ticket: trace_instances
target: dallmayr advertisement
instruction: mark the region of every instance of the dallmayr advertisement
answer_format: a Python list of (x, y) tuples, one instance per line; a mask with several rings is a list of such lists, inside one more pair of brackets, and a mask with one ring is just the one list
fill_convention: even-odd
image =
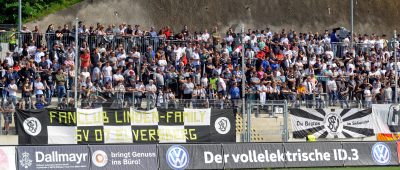
[(21, 146), (17, 147), (18, 157), (18, 166), (20, 170), (25, 169), (80, 169), (84, 170), (89, 169), (90, 165), (89, 164), (90, 159), (89, 152), (89, 148), (86, 146), (57, 146), (59, 147), (53, 146)]

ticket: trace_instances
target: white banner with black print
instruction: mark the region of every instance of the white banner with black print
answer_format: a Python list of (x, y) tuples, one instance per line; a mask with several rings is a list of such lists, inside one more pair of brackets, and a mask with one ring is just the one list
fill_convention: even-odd
[(359, 110), (361, 109), (290, 109), (290, 112), (293, 138), (304, 138), (312, 134), (318, 138), (326, 138), (330, 139), (339, 138), (356, 138), (373, 136), (375, 135), (373, 126), (372, 113), (372, 109)]

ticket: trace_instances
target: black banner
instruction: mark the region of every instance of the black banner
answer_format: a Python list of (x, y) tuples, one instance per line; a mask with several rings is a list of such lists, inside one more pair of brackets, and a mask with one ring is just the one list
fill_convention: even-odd
[(59, 110), (53, 109), (31, 110), (17, 110), (17, 125), (19, 129), (19, 144), (92, 144), (115, 143), (165, 143), (232, 142), (236, 141), (235, 115), (231, 109), (209, 109), (159, 110), (155, 109), (148, 111), (139, 111), (131, 109), (108, 109), (99, 108), (95, 109)]

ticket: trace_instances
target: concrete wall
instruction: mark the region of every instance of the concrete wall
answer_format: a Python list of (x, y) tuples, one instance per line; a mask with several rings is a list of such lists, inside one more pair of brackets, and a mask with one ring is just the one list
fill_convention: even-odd
[[(50, 15), (40, 20), (27, 24), (31, 26), (39, 25), (44, 31), (49, 23), (53, 23), (57, 26), (65, 23), (69, 23), (77, 17), (88, 25), (98, 22), (108, 24), (118, 24), (124, 22), (134, 25), (139, 23), (143, 27), (155, 26), (158, 29), (163, 26), (168, 25), (180, 31), (184, 25), (188, 25), (191, 30), (202, 30), (206, 28), (210, 29), (217, 24), (221, 30), (225, 31), (227, 27), (232, 26), (239, 31), (241, 24), (245, 24), (245, 28), (260, 28), (271, 27), (274, 31), (278, 31), (282, 28), (293, 29), (300, 31), (321, 31), (339, 26), (343, 26), (350, 29), (349, 18), (349, 0), (85, 0), (68, 9)], [(399, 22), (395, 22), (399, 16), (400, 0), (354, 0), (355, 12), (355, 32), (360, 33), (385, 33), (391, 36), (394, 29), (399, 28)]]

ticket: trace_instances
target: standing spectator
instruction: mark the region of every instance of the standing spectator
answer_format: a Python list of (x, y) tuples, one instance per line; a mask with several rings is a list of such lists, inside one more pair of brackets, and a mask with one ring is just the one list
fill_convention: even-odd
[(15, 83), (15, 79), (11, 79), (7, 89), (8, 90), (9, 100), (9, 102), (10, 100), (15, 107), (17, 103), (17, 94), (18, 88), (16, 84)]
[(393, 102), (392, 101), (392, 93), (393, 95), (392, 88), (388, 85), (390, 84), (387, 84), (384, 89), (384, 100), (386, 104), (389, 103)]
[(229, 95), (230, 93), (233, 108), (239, 107), (238, 106), (238, 105), (240, 97), (240, 90), (237, 86), (237, 83), (234, 83), (230, 90)]
[(346, 83), (344, 78), (339, 76), (338, 79), (337, 83), (338, 89), (338, 96), (340, 104), (342, 108), (349, 108), (348, 99), (347, 99), (349, 92), (349, 88), (347, 83)]
[(335, 81), (333, 76), (329, 76), (329, 80), (327, 82), (327, 88), (329, 89), (327, 89), (329, 96), (329, 105), (332, 106), (336, 104), (337, 96), (337, 86), (336, 81)]
[(91, 63), (90, 64), (91, 59), (90, 61), (90, 55), (88, 51), (89, 50), (83, 50), (83, 52), (80, 56), (81, 62), (81, 68), (89, 68)]
[(60, 69), (57, 72), (57, 73), (55, 77), (57, 86), (58, 102), (59, 103), (61, 103), (61, 99), (66, 95), (66, 90), (65, 86), (66, 78), (66, 74), (62, 71), (64, 70)]
[(311, 78), (312, 77), (308, 76), (305, 83), (306, 90), (305, 99), (306, 97), (307, 108), (312, 108), (313, 96), (314, 90), (315, 88), (312, 82), (311, 83)]
[(321, 83), (318, 83), (317, 87), (314, 92), (316, 103), (316, 108), (320, 109), (325, 107), (324, 105), (324, 101), (322, 99), (323, 87)]
[(25, 102), (25, 104), (27, 104), (29, 109), (31, 109), (32, 104), (32, 100), (31, 96), (32, 92), (33, 91), (32, 86), (29, 79), (27, 78), (26, 78), (23, 84), (22, 92), (22, 96)]
[(102, 68), (103, 79), (103, 83), (107, 82), (112, 80), (112, 72), (113, 68), (111, 66), (111, 62), (107, 62), (106, 64), (107, 65)]
[(145, 91), (146, 90), (144, 85), (143, 82), (144, 81), (139, 81), (135, 86), (135, 107), (140, 108), (141, 106), (143, 94)]
[(370, 106), (371, 108), (372, 100), (372, 95), (370, 90), (370, 86), (366, 86), (364, 92), (364, 96), (365, 100), (364, 104), (365, 102), (364, 106), (369, 108)]
[(14, 102), (13, 99), (11, 99), (7, 101), (2, 110), (3, 111), (4, 125), (4, 132), (6, 136), (8, 134), (10, 129), (10, 125), (12, 122), (13, 112), (14, 114), (15, 109), (15, 105), (12, 103)]
[(46, 102), (49, 103), (51, 103), (51, 98), (53, 97), (54, 93), (55, 85), (54, 81), (55, 79), (52, 73), (51, 69), (47, 69), (49, 70), (45, 70), (45, 72), (43, 76), (45, 89)]
[(224, 97), (226, 94), (226, 92), (227, 86), (223, 78), (223, 75), (219, 75), (221, 76), (219, 77), (217, 82), (218, 88), (218, 93), (223, 95)]
[(186, 78), (186, 80), (184, 84), (183, 85), (183, 100), (184, 98), (186, 105), (185, 103), (186, 107), (189, 107), (190, 100), (188, 100), (192, 98), (192, 94), (194, 89), (194, 84), (192, 82), (191, 78)]
[(146, 101), (150, 103), (151, 104), (149, 104), (151, 108), (154, 108), (156, 103), (156, 96), (157, 88), (154, 84), (154, 81), (153, 80), (149, 80), (149, 84), (146, 85), (146, 95), (148, 100)]
[(35, 81), (34, 82), (34, 90), (35, 90), (34, 92), (37, 100), (39, 100), (44, 93), (43, 91), (45, 90), (45, 87), (41, 80), (41, 77), (39, 76), (37, 76)]
[(0, 80), (0, 90), (2, 99), (1, 100), (1, 105), (5, 103), (7, 100), (7, 96), (6, 81), (6, 77), (1, 77)]

